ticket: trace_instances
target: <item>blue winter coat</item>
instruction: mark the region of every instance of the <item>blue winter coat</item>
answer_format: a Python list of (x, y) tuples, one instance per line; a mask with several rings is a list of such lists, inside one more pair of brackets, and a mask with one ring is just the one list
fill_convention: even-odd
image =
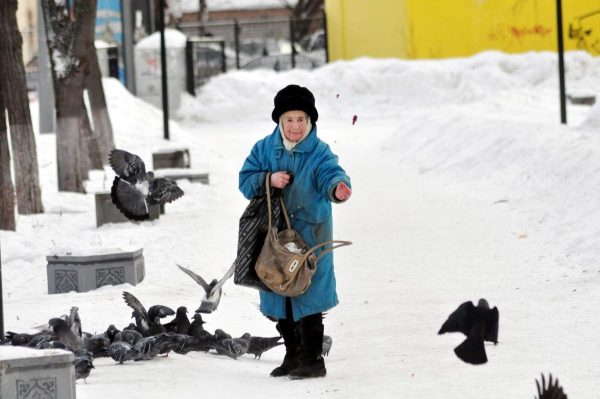
[[(332, 240), (332, 215), (331, 202), (338, 202), (333, 193), (338, 184), (342, 181), (351, 188), (350, 180), (345, 172), (338, 164), (338, 157), (332, 153), (328, 145), (317, 137), (317, 130), (315, 125), (308, 136), (290, 151), (285, 149), (279, 127), (270, 135), (256, 143), (244, 163), (239, 175), (239, 189), (247, 199), (263, 195), (266, 172), (290, 171), (293, 175), (293, 182), (283, 190), (284, 200), (289, 215), (292, 228), (297, 231), (310, 247), (325, 241)], [(293, 316), (295, 321), (308, 315), (328, 310), (338, 304), (333, 263), (333, 254), (330, 252), (321, 257), (317, 264), (317, 270), (312, 279), (312, 284), (304, 294), (291, 298)], [(260, 311), (271, 318), (282, 319), (286, 317), (285, 297), (272, 292), (260, 291)], [(317, 257), (321, 250), (316, 250)]]

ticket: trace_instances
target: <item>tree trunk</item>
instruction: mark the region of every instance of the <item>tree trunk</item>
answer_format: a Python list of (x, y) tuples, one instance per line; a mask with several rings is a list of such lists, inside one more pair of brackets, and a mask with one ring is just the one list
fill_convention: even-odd
[(18, 28), (16, 18), (17, 0), (1, 0), (0, 5), (0, 94), (3, 98), (0, 119), (4, 120), (5, 116), (4, 110), (6, 109), (10, 128), (12, 153), (14, 161), (14, 170), (16, 186), (18, 213), (23, 214), (43, 213), (40, 188), (36, 144), (30, 114), (24, 65), (22, 55), (22, 38)]
[(100, 169), (103, 164), (108, 164), (108, 155), (111, 150), (115, 148), (114, 139), (111, 121), (108, 112), (105, 96), (102, 84), (102, 77), (95, 48), (91, 47), (90, 58), (89, 73), (86, 78), (86, 86), (92, 115), (94, 136), (95, 136), (98, 144), (101, 162)]
[(101, 166), (98, 144), (92, 135), (83, 95), (86, 77), (90, 66), (90, 53), (93, 49), (96, 8), (96, 0), (73, 0), (69, 2), (50, 0), (42, 0), (42, 4), (51, 62), (55, 94), (58, 182), (60, 191), (84, 192), (83, 181), (86, 177), (90, 166)]
[(0, 110), (2, 110), (0, 114), (0, 230), (10, 230), (15, 231), (16, 227), (14, 211), (15, 203), (15, 194), (11, 174), (10, 154), (9, 149), (7, 127), (5, 121), (5, 117), (4, 104), (0, 95)]

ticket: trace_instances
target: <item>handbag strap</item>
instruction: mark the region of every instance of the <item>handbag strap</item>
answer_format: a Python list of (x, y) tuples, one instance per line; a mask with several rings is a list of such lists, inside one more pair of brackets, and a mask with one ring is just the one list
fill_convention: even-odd
[[(304, 254), (303, 261), (307, 259), (314, 251), (320, 248), (330, 244), (335, 244), (329, 248), (322, 251), (317, 257), (315, 263), (324, 255), (338, 248), (354, 244), (350, 241), (338, 240), (331, 240), (316, 245), (311, 248)], [(269, 226), (272, 227), (272, 210), (270, 190), (270, 179), (271, 173), (267, 173), (265, 181), (267, 201), (269, 216)], [(281, 207), (286, 221), (287, 228), (291, 230), (291, 226), (285, 205), (283, 200), (280, 196)]]
[[(272, 207), (271, 203), (270, 184), (270, 179), (271, 173), (267, 173), (266, 176), (265, 187), (266, 185), (266, 192), (268, 208), (269, 226), (272, 227)], [(285, 205), (282, 197), (280, 197), (281, 206), (284, 216), (286, 223), (288, 229), (291, 229), (291, 225), (289, 219)]]
[(310, 248), (304, 255), (304, 260), (308, 258), (315, 250), (326, 245), (333, 244), (331, 247), (324, 250), (317, 256), (315, 263), (324, 255), (328, 253), (333, 251), (333, 250), (344, 246), (348, 246), (354, 244), (350, 241), (340, 240), (331, 240), (316, 245)]

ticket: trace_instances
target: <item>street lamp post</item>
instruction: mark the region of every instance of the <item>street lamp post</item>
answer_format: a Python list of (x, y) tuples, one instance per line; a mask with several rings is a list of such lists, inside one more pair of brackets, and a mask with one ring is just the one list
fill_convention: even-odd
[(560, 101), (561, 123), (566, 124), (567, 123), (566, 100), (565, 78), (564, 57), (563, 29), (562, 20), (562, 0), (556, 0), (557, 20), (557, 30), (558, 52), (559, 83), (560, 93)]

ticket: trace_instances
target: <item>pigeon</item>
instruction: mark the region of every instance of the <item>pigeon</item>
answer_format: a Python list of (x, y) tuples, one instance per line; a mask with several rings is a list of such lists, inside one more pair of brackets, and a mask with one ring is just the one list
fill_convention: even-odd
[(147, 336), (154, 335), (166, 332), (164, 328), (160, 323), (160, 318), (170, 314), (176, 314), (173, 310), (167, 307), (160, 305), (154, 305), (148, 312), (135, 296), (128, 292), (124, 291), (123, 293), (123, 297), (127, 305), (133, 309), (132, 315), (135, 317), (138, 330), (142, 335)]
[(179, 198), (185, 194), (174, 180), (154, 176), (152, 171), (146, 172), (145, 165), (142, 159), (136, 155), (120, 149), (113, 149), (109, 154), (109, 164), (117, 175), (114, 180), (111, 190), (112, 203), (129, 219), (138, 221), (149, 219), (149, 207), (153, 205), (163, 205)]
[(122, 364), (126, 361), (132, 360), (136, 361), (142, 358), (141, 354), (135, 349), (128, 342), (122, 341), (115, 341), (109, 346), (108, 351), (108, 355), (114, 360)]
[(322, 356), (328, 356), (330, 350), (332, 346), (332, 339), (331, 337), (327, 335), (323, 335), (322, 348)]
[(281, 340), (281, 336), (273, 337), (260, 337), (250, 336), (250, 344), (247, 353), (252, 354), (257, 358), (260, 359), (263, 353), (275, 347), (283, 344)]
[(451, 313), (440, 329), (438, 334), (450, 332), (462, 332), (467, 338), (458, 346), (454, 350), (455, 354), (464, 362), (476, 365), (487, 363), (487, 358), (484, 346), (484, 341), (492, 342), (497, 345), (499, 313), (497, 308), (490, 309), (489, 305), (485, 299), (480, 299), (476, 308), (471, 301), (465, 302), (458, 307), (453, 313)]
[(85, 341), (85, 349), (89, 351), (96, 357), (106, 356), (106, 352), (111, 342), (106, 333), (101, 333), (103, 334), (98, 334), (94, 335), (90, 338)]
[(85, 347), (85, 342), (83, 338), (75, 334), (69, 325), (67, 321), (61, 318), (53, 318), (49, 320), (49, 324), (52, 328), (54, 337), (65, 344), (72, 350), (76, 350), (81, 349)]
[(207, 323), (205, 322), (204, 322), (200, 313), (195, 313), (192, 319), (194, 320), (191, 323), (190, 328), (189, 335), (201, 338), (201, 337), (207, 335), (205, 334), (212, 335), (205, 330), (204, 331), (203, 324)]
[(192, 271), (178, 264), (177, 267), (188, 275), (198, 284), (203, 288), (204, 292), (203, 298), (199, 307), (195, 312), (198, 313), (211, 313), (216, 310), (219, 304), (222, 293), (222, 287), (229, 278), (233, 275), (235, 267), (235, 262), (222, 278), (218, 281), (214, 278), (209, 285), (203, 278)]
[(191, 324), (187, 316), (187, 308), (184, 306), (180, 306), (177, 310), (175, 318), (170, 322), (163, 325), (167, 332), (174, 332), (178, 334), (182, 334), (186, 335), (190, 333)]
[(92, 368), (94, 368), (93, 363), (94, 358), (92, 353), (85, 349), (73, 350), (74, 355), (74, 359), (73, 363), (75, 370), (76, 375), (76, 379), (84, 379), (84, 383), (87, 383), (86, 379), (89, 375)]
[(138, 330), (132, 329), (134, 330), (124, 330), (118, 333), (115, 337), (114, 342), (126, 342), (131, 345), (133, 346), (135, 343), (143, 338), (142, 334), (137, 331)]
[(134, 348), (143, 355), (144, 360), (150, 359), (160, 354), (168, 354), (171, 350), (177, 346), (177, 337), (173, 334), (162, 333), (162, 334), (155, 335), (143, 338), (134, 345)]
[(51, 332), (47, 331), (41, 331), (34, 334), (22, 333), (17, 333), (9, 331), (5, 333), (6, 337), (4, 343), (10, 342), (14, 346), (24, 346), (28, 345), (31, 340), (36, 337), (43, 335), (47, 335)]
[(553, 381), (551, 373), (549, 376), (548, 385), (546, 386), (545, 378), (543, 374), (541, 376), (541, 385), (536, 379), (536, 383), (538, 396), (536, 399), (567, 399), (567, 395), (564, 393), (562, 388), (559, 384), (558, 379)]

